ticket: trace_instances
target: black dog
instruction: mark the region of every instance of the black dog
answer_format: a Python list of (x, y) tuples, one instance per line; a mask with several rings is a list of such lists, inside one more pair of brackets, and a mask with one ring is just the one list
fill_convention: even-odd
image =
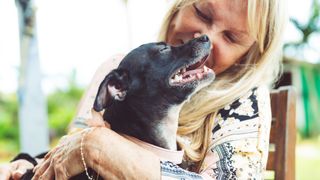
[(171, 47), (164, 43), (152, 43), (143, 45), (132, 51), (123, 59), (118, 68), (109, 73), (101, 84), (94, 104), (94, 110), (99, 111), (105, 109), (103, 118), (110, 123), (111, 127), (114, 131), (132, 136), (149, 143), (168, 149), (176, 150), (176, 132), (178, 124), (178, 116), (183, 103), (195, 92), (212, 82), (214, 75), (212, 71), (203, 66), (209, 54), (211, 44), (207, 36), (202, 37), (192, 40), (186, 44), (178, 47)]
[[(175, 47), (166, 44), (162, 42), (145, 44), (133, 50), (122, 60), (119, 66), (108, 74), (100, 85), (94, 104), (94, 110), (99, 111), (104, 110), (103, 118), (111, 125), (111, 129), (119, 133), (125, 134), (160, 147), (173, 150), (177, 150), (176, 141), (176, 133), (178, 125), (178, 118), (181, 107), (188, 98), (202, 88), (210, 84), (214, 78), (214, 74), (212, 70), (207, 68), (204, 64), (210, 52), (210, 42), (207, 36), (203, 36), (194, 39), (183, 45)], [(87, 178), (83, 172), (73, 179), (78, 179)]]

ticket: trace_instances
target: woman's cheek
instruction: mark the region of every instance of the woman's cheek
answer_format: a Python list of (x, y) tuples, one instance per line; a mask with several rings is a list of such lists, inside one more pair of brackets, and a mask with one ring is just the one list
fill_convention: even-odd
[(222, 73), (224, 71), (234, 64), (235, 61), (232, 60), (232, 52), (228, 53), (223, 51), (222, 52), (217, 50), (213, 53), (213, 57), (210, 65), (212, 64), (214, 70), (216, 74)]

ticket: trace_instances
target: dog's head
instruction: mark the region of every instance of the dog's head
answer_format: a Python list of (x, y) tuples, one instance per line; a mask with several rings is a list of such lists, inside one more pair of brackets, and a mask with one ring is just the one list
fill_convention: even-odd
[(210, 42), (207, 36), (203, 36), (194, 39), (183, 45), (175, 47), (170, 46), (163, 42), (144, 44), (130, 52), (121, 62), (118, 68), (109, 73), (101, 84), (94, 104), (94, 109), (99, 112), (114, 102), (120, 102), (133, 103), (132, 106), (151, 106), (151, 104), (156, 104), (160, 106), (175, 105), (180, 104), (186, 100), (189, 96), (212, 82), (215, 76), (212, 70), (207, 68), (204, 64), (210, 52)]

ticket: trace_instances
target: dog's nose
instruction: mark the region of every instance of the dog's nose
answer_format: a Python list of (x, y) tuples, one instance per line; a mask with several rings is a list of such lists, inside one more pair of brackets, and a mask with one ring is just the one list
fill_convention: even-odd
[(202, 35), (204, 36), (199, 37), (199, 41), (204, 42), (208, 42), (209, 40), (209, 39), (207, 35)]

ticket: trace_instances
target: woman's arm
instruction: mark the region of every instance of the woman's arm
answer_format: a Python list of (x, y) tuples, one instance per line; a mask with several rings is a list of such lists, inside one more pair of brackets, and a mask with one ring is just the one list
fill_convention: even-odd
[(43, 163), (39, 164), (35, 169), (35, 175), (33, 179), (57, 179), (64, 180), (84, 172), (84, 164), (96, 171), (99, 175), (105, 179), (160, 179), (160, 161), (158, 157), (152, 153), (144, 149), (107, 128), (91, 128), (71, 134), (60, 141), (60, 145), (56, 147), (47, 154)]
[(105, 179), (151, 179), (153, 180), (160, 179), (160, 161), (158, 157), (150, 151), (146, 150), (109, 129), (105, 128), (100, 128), (88, 133), (85, 138), (83, 148), (84, 146), (84, 158), (90, 168), (91, 167), (93, 169)]
[[(83, 172), (85, 170), (82, 157), (87, 167), (92, 169), (105, 179), (150, 179), (154, 180), (159, 179), (203, 179), (203, 176), (192, 172), (187, 171), (168, 161), (161, 162), (158, 156), (128, 140), (120, 135), (107, 128), (94, 128), (93, 130), (87, 129), (68, 136), (63, 139), (59, 146), (50, 151), (45, 160), (45, 161), (35, 168), (36, 173), (33, 179), (52, 179), (53, 177), (64, 180)], [(83, 150), (81, 154), (81, 146)]]

